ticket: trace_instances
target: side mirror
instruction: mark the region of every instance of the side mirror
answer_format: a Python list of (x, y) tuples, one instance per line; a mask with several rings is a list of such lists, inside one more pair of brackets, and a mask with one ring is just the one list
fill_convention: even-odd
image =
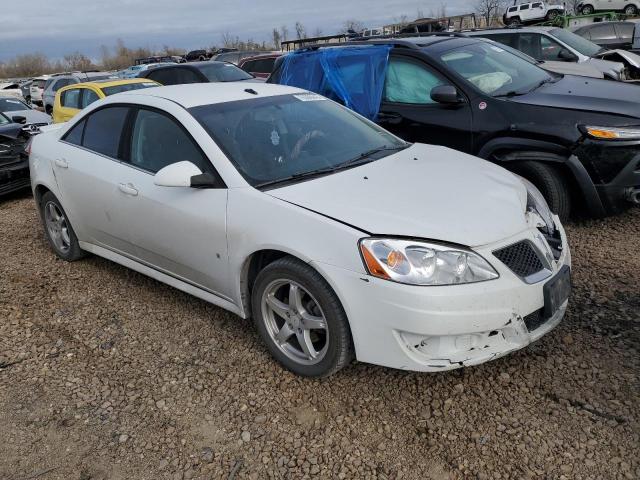
[(563, 48), (559, 51), (558, 55), (558, 59), (562, 61), (570, 62), (574, 62), (578, 60), (577, 56), (568, 50)]
[(204, 175), (196, 165), (188, 161), (181, 161), (167, 166), (158, 171), (154, 176), (154, 184), (158, 186), (171, 187), (193, 187), (192, 179)]
[(434, 102), (451, 105), (457, 105), (463, 103), (464, 100), (462, 98), (459, 94), (457, 88), (451, 85), (441, 85), (433, 88), (430, 93), (431, 98)]
[(25, 116), (21, 116), (17, 115), (16, 116), (12, 116), (11, 118), (14, 123), (25, 124), (27, 120)]

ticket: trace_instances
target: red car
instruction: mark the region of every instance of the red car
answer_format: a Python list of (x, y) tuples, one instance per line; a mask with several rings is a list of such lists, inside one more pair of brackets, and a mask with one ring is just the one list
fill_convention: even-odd
[(283, 54), (278, 52), (279, 53), (269, 53), (245, 58), (240, 61), (238, 65), (240, 68), (258, 78), (268, 78), (273, 71), (275, 60)]

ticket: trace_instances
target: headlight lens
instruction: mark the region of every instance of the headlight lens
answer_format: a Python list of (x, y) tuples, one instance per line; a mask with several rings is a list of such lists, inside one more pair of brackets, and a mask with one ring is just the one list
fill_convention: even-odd
[(601, 140), (640, 140), (640, 127), (609, 127), (587, 126), (583, 128), (590, 137)]
[(553, 215), (544, 197), (537, 187), (523, 177), (519, 177), (522, 182), (525, 186), (527, 191), (527, 211), (537, 214), (546, 227), (548, 234), (553, 234), (555, 230), (555, 224), (553, 219)]
[(471, 251), (448, 246), (417, 241), (383, 238), (367, 238), (360, 241), (360, 247), (366, 268), (370, 275), (404, 284), (430, 286), (472, 283), (494, 279), (500, 277), (494, 268), (481, 256)]

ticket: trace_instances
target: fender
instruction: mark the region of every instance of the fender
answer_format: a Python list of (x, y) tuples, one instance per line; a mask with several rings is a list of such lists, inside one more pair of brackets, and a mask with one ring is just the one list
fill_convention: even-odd
[[(589, 213), (595, 217), (601, 217), (605, 215), (605, 210), (594, 184), (587, 171), (578, 158), (567, 148), (554, 143), (530, 139), (512, 138), (500, 138), (489, 141), (485, 144), (478, 154), (479, 157), (499, 163), (514, 161), (530, 160), (563, 164), (570, 170), (573, 177), (582, 194)], [(495, 154), (501, 150), (508, 150), (503, 154)]]

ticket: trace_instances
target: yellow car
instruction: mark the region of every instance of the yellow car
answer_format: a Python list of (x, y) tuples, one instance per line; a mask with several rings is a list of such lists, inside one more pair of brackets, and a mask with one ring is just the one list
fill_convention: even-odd
[(59, 123), (68, 121), (82, 109), (94, 102), (107, 96), (123, 92), (145, 88), (161, 86), (162, 85), (152, 80), (141, 78), (135, 78), (133, 79), (109, 79), (75, 84), (62, 88), (58, 90), (55, 97), (53, 113), (53, 123)]

